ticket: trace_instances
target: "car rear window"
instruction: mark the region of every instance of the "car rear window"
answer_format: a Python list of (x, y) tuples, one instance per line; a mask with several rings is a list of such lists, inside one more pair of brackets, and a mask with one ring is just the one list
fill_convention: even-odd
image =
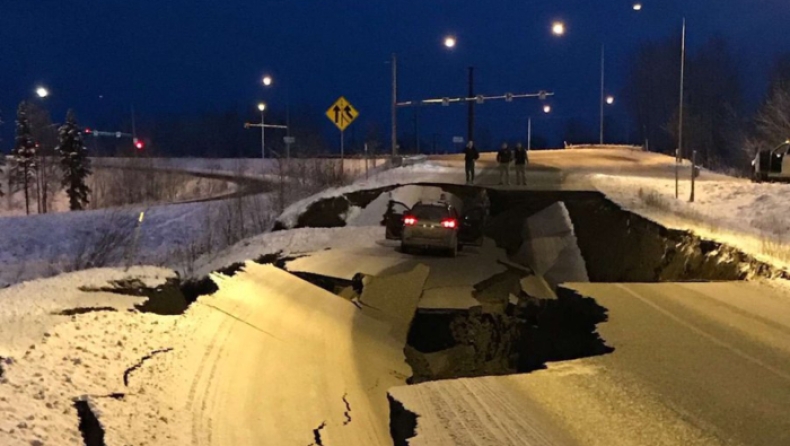
[(422, 205), (420, 206), (415, 206), (412, 211), (411, 214), (419, 220), (434, 221), (440, 221), (450, 216), (448, 209), (438, 206), (430, 206)]

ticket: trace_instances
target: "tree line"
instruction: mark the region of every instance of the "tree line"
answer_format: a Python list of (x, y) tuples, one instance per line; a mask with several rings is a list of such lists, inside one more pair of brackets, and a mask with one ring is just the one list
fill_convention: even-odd
[[(23, 192), (26, 214), (31, 214), (31, 203), (36, 203), (39, 214), (48, 212), (55, 194), (62, 188), (68, 197), (70, 210), (82, 210), (88, 204), (90, 189), (86, 182), (91, 172), (90, 161), (75, 114), (72, 110), (68, 111), (64, 123), (56, 129), (57, 124), (52, 124), (48, 112), (34, 103), (24, 101), (19, 104), (17, 111), (14, 144), (10, 154), (6, 156), (7, 166), (8, 194)], [(5, 194), (0, 186), (0, 197)]]
[[(697, 161), (705, 167), (746, 169), (758, 149), (774, 147), (790, 137), (790, 54), (778, 56), (770, 72), (768, 89), (756, 107), (746, 99), (744, 78), (742, 72), (744, 61), (737, 56), (726, 39), (718, 36), (709, 39), (699, 48), (689, 51), (686, 61), (683, 121), (683, 156), (689, 159), (692, 150), (696, 151)], [(671, 154), (677, 149), (680, 120), (680, 83), (681, 43), (679, 38), (670, 38), (665, 40), (642, 45), (633, 53), (628, 62), (627, 81), (623, 89), (627, 109), (632, 121), (632, 133), (639, 136), (639, 142), (647, 142), (651, 150)]]

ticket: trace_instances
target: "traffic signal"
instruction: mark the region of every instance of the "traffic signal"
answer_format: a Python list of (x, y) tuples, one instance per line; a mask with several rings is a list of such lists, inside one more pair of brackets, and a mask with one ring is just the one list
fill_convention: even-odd
[(137, 138), (134, 138), (134, 142), (133, 140), (134, 145), (137, 150), (143, 150), (144, 146), (144, 142), (141, 140)]

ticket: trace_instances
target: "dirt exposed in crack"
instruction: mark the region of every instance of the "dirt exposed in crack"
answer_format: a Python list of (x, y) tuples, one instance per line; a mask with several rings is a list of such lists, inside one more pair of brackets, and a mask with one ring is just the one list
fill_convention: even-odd
[(128, 387), (131, 374), (138, 369), (147, 361), (159, 354), (170, 352), (174, 348), (167, 348), (154, 351), (140, 359), (136, 364), (129, 368), (124, 371), (123, 379), (124, 385)]
[(66, 309), (59, 312), (53, 313), (56, 315), (66, 316), (70, 316), (86, 314), (94, 312), (117, 312), (118, 310), (112, 307), (77, 307), (79, 308)]
[(395, 446), (408, 446), (408, 440), (416, 436), (417, 420), (418, 418), (416, 414), (410, 411), (401, 403), (388, 394), (387, 396), (390, 410), (390, 433)]
[(347, 425), (351, 423), (352, 419), (350, 415), (351, 411), (351, 407), (349, 402), (347, 398), (348, 394), (344, 394), (342, 398), (343, 401), (346, 409), (344, 412), (344, 415), (345, 419), (343, 425)]
[[(109, 286), (96, 288), (83, 287), (79, 290), (86, 292), (105, 292), (130, 296), (145, 297), (149, 298), (143, 303), (135, 306), (138, 311), (166, 316), (179, 315), (183, 314), (188, 305), (183, 293), (178, 279), (168, 279), (165, 284), (154, 288), (148, 287), (138, 279), (125, 279), (111, 282)], [(102, 311), (101, 309), (85, 309), (85, 312)], [(80, 314), (81, 309), (74, 309), (74, 314)]]
[(643, 282), (729, 280), (742, 280), (757, 277), (790, 279), (790, 274), (756, 259), (734, 248), (698, 237), (689, 232), (669, 229), (622, 208), (597, 192), (579, 192), (561, 191), (529, 192), (489, 190), (492, 216), (485, 233), (511, 254), (517, 251), (523, 241), (521, 227), (525, 219), (557, 202), (563, 202), (567, 208), (591, 282)]
[(88, 400), (78, 399), (74, 399), (74, 406), (77, 412), (79, 423), (78, 427), (82, 435), (85, 446), (106, 446), (105, 439), (105, 431), (90, 406)]
[[(183, 281), (180, 286), (181, 291), (188, 305), (194, 303), (201, 296), (215, 294), (219, 289), (212, 279), (208, 276), (205, 277)], [(261, 265), (272, 264), (280, 268), (284, 268), (284, 264), (299, 257), (289, 256), (284, 256), (281, 250), (275, 253), (262, 255), (252, 261)], [(244, 269), (244, 263), (238, 262), (215, 271), (220, 274), (231, 277)]]
[(314, 439), (314, 443), (312, 443), (308, 446), (324, 446), (323, 443), (321, 435), (321, 431), (326, 427), (326, 422), (322, 422), (317, 428), (313, 430)]

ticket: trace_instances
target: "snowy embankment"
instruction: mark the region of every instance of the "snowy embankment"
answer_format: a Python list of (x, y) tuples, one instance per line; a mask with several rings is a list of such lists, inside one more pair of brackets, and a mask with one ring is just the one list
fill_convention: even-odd
[(618, 175), (592, 175), (591, 179), (595, 187), (616, 203), (631, 211), (639, 214), (669, 228), (691, 231), (702, 237), (728, 244), (769, 263), (786, 268), (790, 265), (790, 221), (786, 220), (790, 212), (790, 186), (783, 184), (757, 184), (741, 179), (717, 176), (714, 180), (706, 180), (704, 171), (695, 187), (695, 201), (690, 204), (690, 181), (684, 178), (679, 184), (679, 199), (675, 199), (675, 179)]
[[(95, 166), (132, 168), (177, 171), (208, 174), (226, 174), (245, 177), (258, 178), (278, 175), (283, 165), (279, 159), (243, 158), (130, 158), (108, 157), (91, 159)], [(389, 157), (364, 159), (344, 159), (343, 166), (345, 174), (351, 178), (357, 178), (366, 174), (373, 174), (389, 163)], [(305, 159), (295, 158), (290, 161), (296, 164), (302, 164), (321, 168), (334, 167), (340, 170), (340, 159), (330, 158), (311, 158)]]
[[(166, 266), (189, 276), (199, 266), (196, 261), (200, 258), (205, 262), (218, 258), (222, 250), (243, 239), (266, 232), (273, 224), (279, 199), (278, 192), (219, 201), (172, 205), (136, 206), (102, 210), (39, 215), (27, 217), (0, 217), (0, 233), (9, 235), (0, 239), (0, 288), (24, 281), (94, 266), (121, 266), (141, 264)], [(329, 189), (299, 202), (285, 213), (296, 212), (321, 197), (339, 195), (344, 192), (415, 181), (462, 181), (462, 174), (452, 169), (425, 163), (381, 172), (342, 188)], [(285, 199), (287, 204), (291, 196), (299, 198), (312, 189), (287, 189)], [(144, 212), (143, 222), (139, 222), (140, 214)]]

